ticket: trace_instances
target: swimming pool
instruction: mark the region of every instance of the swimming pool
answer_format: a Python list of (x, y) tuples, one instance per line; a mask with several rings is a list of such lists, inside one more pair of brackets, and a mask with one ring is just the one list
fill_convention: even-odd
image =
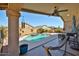
[(49, 36), (48, 34), (38, 34), (34, 36), (30, 35), (29, 35), (22, 40), (26, 40), (32, 42), (36, 42), (42, 40), (44, 39), (42, 38), (45, 38)]

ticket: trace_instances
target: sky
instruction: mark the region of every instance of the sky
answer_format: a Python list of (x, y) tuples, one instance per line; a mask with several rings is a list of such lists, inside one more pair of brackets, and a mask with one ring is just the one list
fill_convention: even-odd
[[(63, 22), (61, 18), (60, 17), (52, 16), (44, 15), (31, 13), (25, 12), (21, 12), (20, 11), (21, 15), (19, 19), (19, 23), (21, 23), (23, 21), (35, 27), (36, 26), (44, 25), (58, 27), (59, 25), (62, 29), (63, 27)], [(0, 10), (0, 26), (8, 26), (8, 18), (6, 14), (6, 11), (4, 10)]]

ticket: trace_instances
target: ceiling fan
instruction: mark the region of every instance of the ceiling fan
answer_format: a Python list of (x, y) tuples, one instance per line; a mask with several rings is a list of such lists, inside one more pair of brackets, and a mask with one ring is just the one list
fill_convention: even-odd
[(53, 13), (50, 14), (50, 16), (60, 16), (59, 13), (62, 12), (67, 12), (69, 10), (67, 9), (61, 10), (57, 10), (60, 9), (55, 6), (54, 9)]
[(22, 11), (24, 11), (32, 13), (40, 14), (52, 16), (60, 16), (59, 13), (62, 12), (67, 12), (68, 10), (69, 9), (62, 10), (58, 10), (60, 9), (56, 6), (55, 5), (53, 13), (52, 11), (49, 13), (47, 13), (39, 11), (28, 9), (23, 9), (22, 7)]

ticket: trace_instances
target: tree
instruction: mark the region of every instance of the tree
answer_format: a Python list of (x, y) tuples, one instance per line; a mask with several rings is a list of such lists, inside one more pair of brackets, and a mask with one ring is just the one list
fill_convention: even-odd
[(45, 31), (43, 30), (45, 29), (39, 28), (37, 29), (37, 33), (43, 33)]
[(60, 26), (57, 27), (59, 28), (56, 28), (55, 32), (59, 32), (60, 34), (61, 30)]

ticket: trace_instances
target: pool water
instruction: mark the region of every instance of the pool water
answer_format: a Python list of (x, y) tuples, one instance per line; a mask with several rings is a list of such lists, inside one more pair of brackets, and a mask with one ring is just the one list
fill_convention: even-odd
[(25, 40), (33, 42), (38, 42), (36, 41), (44, 40), (42, 39), (49, 36), (46, 34), (40, 34), (33, 36), (29, 35), (23, 39)]

